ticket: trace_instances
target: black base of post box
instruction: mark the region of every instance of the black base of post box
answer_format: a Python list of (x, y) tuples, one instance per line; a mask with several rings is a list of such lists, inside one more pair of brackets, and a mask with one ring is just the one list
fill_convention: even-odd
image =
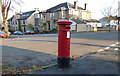
[(58, 57), (58, 68), (69, 68), (70, 66), (70, 57), (65, 58), (61, 57)]

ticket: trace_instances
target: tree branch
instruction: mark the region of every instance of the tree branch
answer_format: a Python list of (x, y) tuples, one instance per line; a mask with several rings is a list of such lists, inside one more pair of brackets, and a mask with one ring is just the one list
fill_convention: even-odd
[(11, 0), (10, 1), (10, 2), (7, 8), (6, 15), (6, 19), (8, 17), (8, 13), (10, 9), (11, 4)]

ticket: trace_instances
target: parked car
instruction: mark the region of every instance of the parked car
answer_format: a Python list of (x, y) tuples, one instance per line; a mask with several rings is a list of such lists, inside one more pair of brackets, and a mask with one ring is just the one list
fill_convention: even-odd
[[(5, 34), (5, 32), (3, 31), (0, 32), (0, 37), (4, 38)], [(11, 35), (11, 33), (9, 31), (8, 33)]]
[(15, 35), (23, 35), (23, 33), (19, 31), (15, 31), (14, 34)]
[(0, 32), (0, 37), (3, 38), (4, 38), (5, 34), (5, 32)]
[(7, 32), (10, 34), (11, 36), (11, 32)]
[(27, 34), (33, 34), (36, 33), (32, 30), (28, 30), (24, 33)]

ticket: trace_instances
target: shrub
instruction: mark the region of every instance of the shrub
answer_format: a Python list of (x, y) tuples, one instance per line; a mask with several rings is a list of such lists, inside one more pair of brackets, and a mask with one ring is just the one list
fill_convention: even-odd
[(110, 27), (110, 25), (107, 25), (107, 27)]
[(51, 29), (54, 30), (58, 30), (55, 28)]
[(47, 24), (45, 23), (43, 23), (43, 27), (44, 27), (46, 31), (47, 29)]
[(11, 29), (7, 30), (12, 33), (15, 31)]
[(19, 22), (18, 26), (18, 30), (22, 32), (22, 28), (20, 20), (17, 22)]
[(56, 30), (58, 30), (58, 23), (56, 26)]
[(30, 30), (34, 30), (34, 26), (33, 28), (32, 24), (28, 24), (28, 29)]

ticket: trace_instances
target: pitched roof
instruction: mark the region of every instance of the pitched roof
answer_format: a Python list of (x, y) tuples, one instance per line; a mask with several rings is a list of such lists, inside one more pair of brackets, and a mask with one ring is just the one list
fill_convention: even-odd
[(86, 22), (100, 22), (95, 19), (91, 19), (89, 20), (83, 20)]
[(117, 16), (110, 16), (110, 17), (104, 17), (100, 19), (99, 18), (99, 22), (101, 20), (108, 20), (108, 18), (110, 18), (112, 20), (117, 20)]
[[(64, 3), (62, 3), (55, 6), (46, 10), (46, 12), (49, 12), (56, 11), (57, 9), (62, 10), (58, 8), (65, 7), (66, 9), (73, 8), (74, 10), (74, 5), (70, 3), (66, 2)], [(77, 7), (79, 10), (81, 9), (82, 10), (84, 10), (84, 9), (78, 6)]]
[(72, 20), (78, 24), (86, 24), (88, 22), (95, 22), (99, 23), (100, 22), (94, 19), (87, 20), (75, 19), (70, 19)]
[(34, 10), (35, 11), (30, 11), (22, 13), (17, 13), (19, 14), (14, 15), (10, 18), (6, 21), (12, 21), (12, 20), (14, 17), (19, 20), (23, 20), (28, 18), (36, 11)]
[(117, 20), (117, 16), (109, 16), (111, 17), (106, 17), (106, 19), (115, 20)]
[[(70, 3), (68, 3), (69, 7), (74, 9), (74, 5)], [(77, 9), (78, 9), (81, 10), (79, 9), (83, 10), (84, 10), (84, 9), (78, 6), (77, 5)]]
[(35, 11), (36, 10), (33, 11), (25, 12), (21, 14), (20, 18), (17, 20), (21, 20), (29, 18)]
[(62, 3), (55, 6), (46, 10), (46, 12), (51, 12), (56, 10), (62, 7), (66, 7), (64, 8), (69, 9), (68, 4), (67, 6), (67, 2), (63, 3)]
[(78, 24), (87, 24), (85, 22), (79, 19), (70, 19), (73, 21), (77, 23)]
[(14, 16), (13, 16), (6, 21), (12, 21), (12, 20)]

